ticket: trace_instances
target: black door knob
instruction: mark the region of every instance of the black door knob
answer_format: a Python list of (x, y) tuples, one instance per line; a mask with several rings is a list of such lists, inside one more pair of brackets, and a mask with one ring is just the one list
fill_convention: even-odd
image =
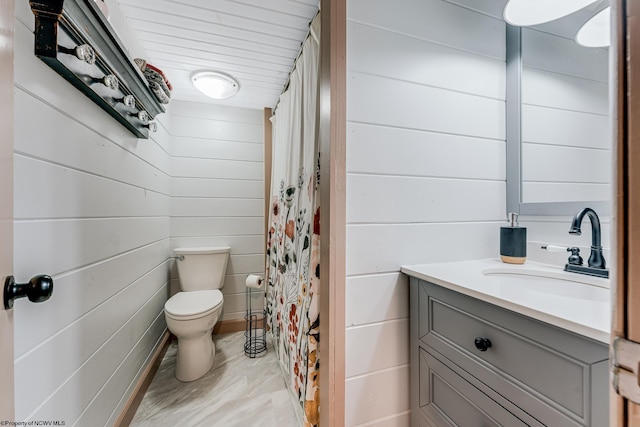
[(478, 350), (483, 352), (485, 351), (492, 346), (492, 345), (491, 341), (487, 338), (479, 337), (476, 338), (475, 339), (475, 346)]
[(13, 300), (27, 296), (31, 302), (42, 302), (47, 300), (52, 295), (53, 289), (53, 281), (51, 277), (46, 275), (39, 275), (33, 277), (28, 283), (20, 284), (16, 283), (13, 276), (8, 276), (5, 281), (4, 292), (4, 306), (7, 310), (13, 308)]

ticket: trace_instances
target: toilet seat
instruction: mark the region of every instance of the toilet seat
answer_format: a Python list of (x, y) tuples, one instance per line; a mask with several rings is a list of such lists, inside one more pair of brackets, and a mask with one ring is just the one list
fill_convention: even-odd
[(207, 316), (222, 306), (223, 302), (223, 294), (218, 290), (203, 290), (199, 291), (179, 292), (167, 300), (164, 307), (166, 315), (177, 320), (190, 320)]

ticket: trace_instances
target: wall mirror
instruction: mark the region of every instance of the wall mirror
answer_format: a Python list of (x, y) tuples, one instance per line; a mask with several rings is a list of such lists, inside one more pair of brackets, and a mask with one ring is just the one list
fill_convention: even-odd
[(603, 215), (611, 214), (612, 178), (612, 124), (610, 119), (609, 90), (609, 48), (582, 47), (575, 40), (578, 30), (594, 15), (608, 6), (608, 1), (603, 0), (563, 18), (547, 23), (529, 27), (507, 26), (507, 212), (518, 212), (522, 215), (572, 215), (581, 207), (590, 206)]

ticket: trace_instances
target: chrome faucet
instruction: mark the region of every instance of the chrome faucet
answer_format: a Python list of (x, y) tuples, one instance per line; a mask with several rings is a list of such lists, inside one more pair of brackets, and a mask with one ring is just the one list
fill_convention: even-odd
[(606, 267), (601, 241), (601, 228), (598, 216), (594, 210), (590, 208), (583, 208), (574, 215), (569, 232), (570, 234), (581, 235), (581, 225), (585, 215), (589, 217), (591, 223), (592, 235), (591, 252), (588, 261), (588, 267), (570, 262), (565, 267), (565, 271), (569, 271), (584, 274), (601, 277), (609, 277), (609, 273)]

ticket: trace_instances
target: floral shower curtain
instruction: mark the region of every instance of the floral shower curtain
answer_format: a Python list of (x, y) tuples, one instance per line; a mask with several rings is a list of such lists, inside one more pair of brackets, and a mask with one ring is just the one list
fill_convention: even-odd
[(288, 88), (281, 96), (273, 118), (273, 166), (266, 267), (267, 287), (267, 319), (283, 373), (291, 391), (299, 403), (301, 415), (305, 426), (319, 426), (318, 352), (319, 328), (318, 294), (319, 288), (320, 227), (318, 186), (319, 182), (319, 147), (317, 139), (317, 109), (320, 17), (318, 13), (311, 24), (310, 33), (303, 45), (302, 52), (290, 77)]

